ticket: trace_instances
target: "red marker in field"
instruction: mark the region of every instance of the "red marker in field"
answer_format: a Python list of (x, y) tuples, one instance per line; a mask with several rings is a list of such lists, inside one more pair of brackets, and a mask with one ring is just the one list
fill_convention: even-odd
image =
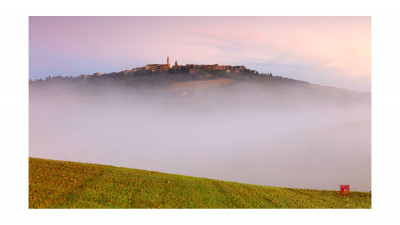
[(340, 195), (349, 195), (350, 191), (350, 185), (340, 185)]

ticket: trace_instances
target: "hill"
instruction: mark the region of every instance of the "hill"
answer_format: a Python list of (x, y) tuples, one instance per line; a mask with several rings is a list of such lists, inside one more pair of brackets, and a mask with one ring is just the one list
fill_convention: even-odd
[(286, 188), (254, 185), (200, 178), (118, 167), (92, 164), (33, 158), (29, 158), (29, 208), (371, 208), (371, 193), (361, 192), (353, 192), (348, 196), (341, 196), (338, 191), (315, 190)]
[(230, 110), (234, 107), (244, 108), (265, 107), (269, 109), (292, 109), (300, 107), (308, 109), (316, 105), (318, 108), (344, 106), (366, 105), (370, 108), (371, 94), (318, 85), (268, 74), (257, 74), (241, 72), (235, 73), (223, 73), (219, 72), (208, 75), (200, 73), (191, 74), (187, 73), (171, 74), (154, 73), (146, 74), (122, 75), (118, 73), (107, 74), (100, 76), (92, 76), (88, 78), (80, 77), (50, 77), (45, 80), (38, 80), (30, 82), (30, 99), (58, 99), (67, 100), (74, 96), (79, 98), (79, 101), (89, 102), (101, 100), (105, 98), (133, 103), (146, 102), (151, 102), (158, 105), (163, 104), (167, 107), (178, 105), (200, 110), (206, 108), (224, 107)]

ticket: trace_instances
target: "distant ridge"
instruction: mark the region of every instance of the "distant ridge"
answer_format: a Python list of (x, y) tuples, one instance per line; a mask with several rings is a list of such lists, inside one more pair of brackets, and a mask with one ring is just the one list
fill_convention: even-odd
[(75, 77), (71, 76), (49, 76), (44, 79), (29, 80), (33, 86), (40, 86), (55, 83), (79, 83), (83, 81), (87, 81), (98, 84), (110, 81), (114, 82), (119, 81), (127, 85), (138, 86), (171, 85), (176, 82), (182, 82), (196, 80), (214, 80), (222, 78), (228, 78), (237, 81), (255, 81), (259, 83), (270, 84), (288, 84), (297, 86), (310, 87), (341, 92), (351, 92), (357, 94), (365, 94), (370, 95), (370, 93), (351, 90), (352, 91), (341, 88), (309, 83), (309, 82), (280, 76), (272, 75), (272, 73), (260, 73), (255, 70), (249, 69), (242, 65), (234, 65), (204, 64), (194, 64), (178, 65), (177, 60), (174, 65), (170, 67), (169, 56), (166, 64), (148, 64), (143, 67), (137, 67), (130, 70), (124, 70), (119, 72), (103, 73), (96, 72), (91, 75), (80, 75)]

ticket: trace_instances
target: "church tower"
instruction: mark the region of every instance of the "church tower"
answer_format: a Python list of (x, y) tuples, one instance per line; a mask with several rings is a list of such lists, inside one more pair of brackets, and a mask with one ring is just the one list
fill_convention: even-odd
[(168, 68), (170, 68), (170, 64), (169, 55), (167, 58), (167, 62)]

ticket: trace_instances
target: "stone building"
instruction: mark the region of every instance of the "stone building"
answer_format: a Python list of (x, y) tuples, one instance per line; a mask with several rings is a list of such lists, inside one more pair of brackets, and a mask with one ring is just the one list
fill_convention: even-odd
[(170, 63), (169, 56), (167, 58), (167, 64), (150, 64), (146, 65), (145, 70), (153, 72), (157, 72), (157, 71), (161, 72), (166, 73), (169, 71), (170, 67)]

